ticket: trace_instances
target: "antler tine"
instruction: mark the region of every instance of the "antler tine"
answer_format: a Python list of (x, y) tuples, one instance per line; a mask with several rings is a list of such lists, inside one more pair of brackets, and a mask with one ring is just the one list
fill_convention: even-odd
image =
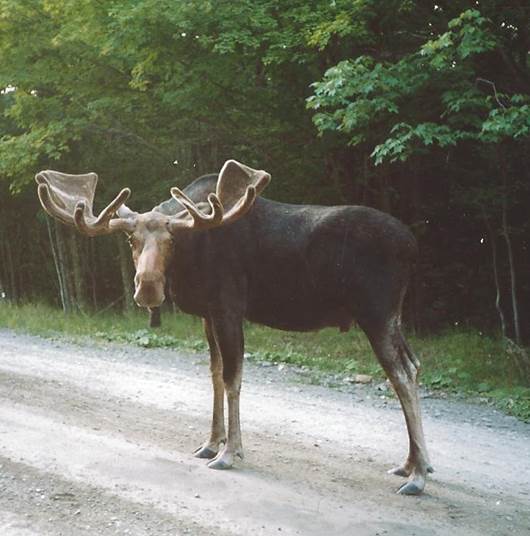
[(92, 236), (99, 234), (105, 234), (117, 230), (117, 225), (110, 226), (109, 223), (118, 210), (131, 195), (131, 190), (124, 187), (111, 203), (101, 211), (100, 215), (96, 218), (91, 218), (89, 214), (87, 219), (87, 206), (85, 201), (79, 201), (76, 205), (74, 212), (74, 222), (79, 231)]
[(184, 206), (189, 214), (192, 218), (192, 222), (184, 220), (178, 219), (182, 226), (200, 228), (205, 228), (217, 226), (223, 221), (224, 209), (217, 195), (212, 193), (208, 197), (208, 203), (211, 209), (211, 214), (204, 214), (192, 200), (183, 192), (178, 187), (173, 187), (170, 191), (172, 196)]
[(186, 203), (185, 202), (191, 205), (195, 205), (195, 204), (180, 188), (176, 187), (171, 187), (170, 192), (173, 198), (178, 201), (184, 205)]

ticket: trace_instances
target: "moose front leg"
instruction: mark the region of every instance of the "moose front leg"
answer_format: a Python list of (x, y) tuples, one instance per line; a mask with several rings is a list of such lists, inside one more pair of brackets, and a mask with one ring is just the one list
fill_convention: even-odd
[(199, 458), (213, 459), (218, 453), (221, 445), (226, 443), (226, 437), (224, 421), (224, 393), (223, 366), (219, 349), (211, 327), (209, 321), (205, 319), (204, 326), (206, 337), (209, 345), (210, 355), (210, 367), (213, 389), (213, 412), (210, 436), (209, 440), (196, 450), (194, 455)]
[(223, 365), (222, 376), (228, 404), (228, 432), (227, 441), (223, 448), (212, 461), (208, 462), (208, 467), (214, 469), (227, 469), (232, 467), (236, 458), (243, 459), (243, 451), (241, 437), (239, 406), (243, 359), (243, 339), (242, 318), (230, 315), (224, 315), (212, 319), (213, 333), (221, 356)]

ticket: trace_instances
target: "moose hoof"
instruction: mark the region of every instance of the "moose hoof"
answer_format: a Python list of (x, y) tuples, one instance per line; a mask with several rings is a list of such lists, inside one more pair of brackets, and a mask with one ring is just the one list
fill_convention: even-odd
[(425, 485), (425, 480), (422, 478), (416, 478), (409, 481), (404, 484), (397, 490), (397, 494), (406, 495), (418, 495), (422, 493), (424, 489)]
[(222, 458), (218, 458), (220, 459), (215, 459), (208, 463), (208, 468), (212, 469), (221, 470), (231, 469), (233, 467), (233, 463), (234, 462), (225, 460)]
[(216, 451), (211, 448), (207, 446), (200, 446), (195, 452), (194, 450), (194, 455), (196, 458), (207, 459), (212, 459), (216, 457), (217, 453), (217, 451)]
[(243, 455), (242, 451), (237, 451), (235, 452), (225, 449), (216, 456), (216, 457), (207, 464), (209, 468), (214, 469), (223, 470), (232, 468), (234, 463), (235, 458), (240, 458), (238, 459), (243, 460)]

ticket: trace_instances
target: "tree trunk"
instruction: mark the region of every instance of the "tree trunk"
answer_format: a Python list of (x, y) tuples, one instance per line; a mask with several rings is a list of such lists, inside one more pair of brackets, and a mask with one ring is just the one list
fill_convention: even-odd
[(50, 219), (47, 215), (45, 218), (47, 227), (51, 250), (58, 281), (59, 293), (63, 312), (68, 312), (68, 305), (67, 301), (63, 275), (58, 256), (57, 248), (56, 243), (50, 222)]
[(72, 280), (69, 273), (66, 247), (64, 239), (64, 232), (60, 224), (54, 219), (55, 241), (56, 250), (57, 254), (58, 268), (61, 277), (64, 296), (63, 309), (65, 313), (69, 313), (73, 311), (75, 304), (73, 299), (74, 295)]
[(93, 240), (88, 240), (88, 251), (87, 255), (89, 267), (88, 269), (89, 273), (90, 283), (90, 292), (91, 296), (92, 306), (95, 312), (97, 309), (98, 304), (97, 297), (97, 261), (96, 242)]
[(520, 323), (519, 324), (518, 304), (516, 282), (516, 276), (513, 255), (512, 245), (507, 222), (507, 215), (506, 198), (503, 199), (502, 216), (502, 223), (503, 231), (502, 233), (506, 243), (508, 256), (510, 275), (513, 318), (515, 341), (517, 345), (521, 346)]
[[(415, 225), (416, 232), (414, 233), (419, 244), (421, 235), (423, 231), (423, 222), (419, 224), (422, 219), (421, 204), (422, 202), (420, 184), (420, 169), (417, 162), (407, 174), (406, 183), (406, 191), (402, 195), (403, 198), (407, 194), (407, 199), (404, 199), (404, 207), (402, 207), (400, 215), (408, 213), (411, 223), (419, 225)], [(412, 327), (414, 334), (421, 334), (424, 329), (423, 317), (424, 289), (424, 277), (422, 267), (421, 256), (417, 262), (412, 274), (410, 287), (412, 296), (410, 297), (409, 302), (411, 311)]]
[(10, 273), (9, 266), (7, 260), (7, 254), (6, 233), (0, 231), (0, 292), (4, 292), (3, 299), (11, 300), (10, 279)]
[(9, 297), (10, 301), (16, 303), (19, 299), (16, 279), (15, 264), (13, 260), (13, 253), (11, 241), (11, 237), (8, 234), (4, 242), (4, 251), (7, 269), (7, 275), (6, 282), (8, 286), (9, 292)]
[(502, 179), (502, 234), (506, 243), (510, 275), (510, 284), (512, 307), (514, 334), (515, 341), (517, 345), (521, 345), (520, 325), (519, 321), (518, 304), (516, 281), (516, 276), (511, 237), (507, 219), (508, 189), (508, 176), (507, 161), (505, 151), (497, 148), (497, 159)]
[(131, 267), (131, 257), (130, 252), (125, 244), (122, 235), (116, 237), (118, 247), (120, 270), (124, 296), (124, 306), (126, 310), (134, 310), (134, 302), (133, 298), (134, 292), (134, 288), (132, 282), (134, 278)]
[(502, 337), (506, 339), (506, 325), (503, 311), (500, 304), (501, 294), (498, 270), (496, 236), (490, 224), (483, 206), (481, 208), (484, 221), (486, 226), (491, 247), (492, 260), (492, 264), (496, 293), (495, 306), (499, 316), (501, 327)]
[(68, 237), (68, 242), (72, 267), (73, 285), (75, 289), (75, 295), (77, 306), (81, 311), (87, 311), (86, 288), (79, 247), (78, 238), (72, 230), (68, 229), (67, 233)]

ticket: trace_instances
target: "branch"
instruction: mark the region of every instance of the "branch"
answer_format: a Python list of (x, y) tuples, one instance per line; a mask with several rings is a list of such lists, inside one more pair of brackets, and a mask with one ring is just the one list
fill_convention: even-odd
[(506, 109), (506, 105), (503, 104), (500, 99), (497, 91), (495, 83), (489, 80), (482, 78), (477, 78), (476, 81), (477, 85), (479, 82), (484, 83), (489, 85), (493, 88), (494, 94), (495, 99), (499, 106), (500, 106), (504, 109)]

